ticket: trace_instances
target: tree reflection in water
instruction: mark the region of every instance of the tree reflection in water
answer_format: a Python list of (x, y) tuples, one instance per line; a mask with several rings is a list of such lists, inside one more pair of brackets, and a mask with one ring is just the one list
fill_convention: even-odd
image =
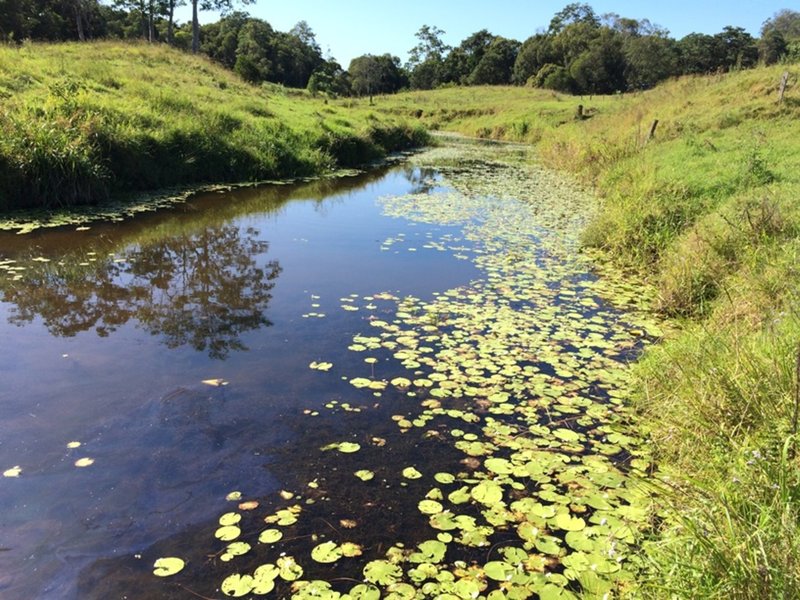
[(269, 243), (258, 239), (259, 231), (251, 228), (244, 230), (228, 225), (205, 228), (199, 233), (174, 236), (151, 244), (129, 248), (123, 261), (108, 257), (95, 256), (95, 262), (87, 262), (85, 255), (68, 255), (58, 263), (30, 263), (22, 280), (1, 283), (4, 301), (13, 304), (9, 320), (12, 324), (23, 325), (39, 317), (52, 335), (67, 337), (93, 328), (99, 336), (106, 336), (133, 318), (150, 334), (159, 335), (170, 349), (187, 344), (215, 359), (224, 359), (232, 352), (246, 349), (240, 337), (245, 332), (271, 325), (265, 315), (276, 279), (282, 270), (277, 261), (271, 261), (260, 267), (256, 257), (267, 253)]

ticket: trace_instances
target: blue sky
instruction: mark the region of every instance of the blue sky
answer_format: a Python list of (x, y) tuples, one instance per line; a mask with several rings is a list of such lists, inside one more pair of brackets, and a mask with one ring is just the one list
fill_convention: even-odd
[[(353, 57), (366, 53), (379, 54), (389, 52), (400, 57), (405, 62), (408, 50), (417, 42), (413, 34), (424, 24), (435, 25), (446, 32), (443, 40), (450, 45), (455, 45), (474, 32), (485, 28), (493, 33), (522, 41), (547, 25), (554, 14), (568, 4), (569, 0), (397, 0), (390, 2), (375, 0), (289, 0), (257, 0), (256, 4), (244, 7), (251, 15), (266, 20), (277, 30), (287, 31), (300, 20), (306, 20), (313, 30), (324, 53), (328, 51), (346, 68)], [(717, 33), (726, 25), (741, 26), (756, 37), (763, 21), (782, 8), (790, 8), (798, 0), (663, 0), (659, 2), (646, 2), (630, 0), (596, 0), (589, 3), (598, 14), (614, 12), (626, 17), (641, 19), (645, 18), (668, 29), (673, 37), (679, 38), (691, 32)], [(201, 13), (200, 22), (210, 22), (219, 18), (215, 13)], [(177, 17), (182, 21), (189, 20), (191, 13), (185, 6)]]

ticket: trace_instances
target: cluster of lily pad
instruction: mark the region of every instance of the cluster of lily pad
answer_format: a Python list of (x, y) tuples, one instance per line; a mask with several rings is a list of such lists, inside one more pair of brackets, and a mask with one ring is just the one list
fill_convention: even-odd
[[(651, 502), (643, 482), (651, 468), (650, 456), (624, 403), (630, 386), (625, 366), (648, 336), (658, 335), (658, 328), (633, 311), (622, 313), (614, 305), (635, 308), (643, 297), (619, 279), (592, 277), (589, 260), (578, 253), (578, 232), (592, 204), (569, 183), (514, 156), (486, 161), (485, 150), (466, 146), (434, 150), (414, 160), (421, 164), (453, 165), (443, 169), (449, 189), (382, 199), (386, 214), (424, 222), (463, 226), (465, 239), (483, 276), (467, 286), (440, 293), (431, 300), (378, 294), (374, 297), (398, 302), (392, 321), (371, 316), (368, 331), (355, 335), (350, 351), (388, 354), (397, 370), (391, 378), (359, 373), (349, 381), (359, 391), (396, 399), (403, 408), (393, 418), (402, 435), (436, 440), (453, 448), (463, 457), (448, 471), (427, 472), (423, 463), (399, 468), (399, 477), (423, 489), (415, 508), (428, 523), (414, 548), (387, 538), (379, 555), (351, 540), (324, 541), (313, 546), (306, 557), (280, 555), (251, 572), (230, 574), (220, 586), (226, 596), (263, 595), (284, 581), (293, 599), (322, 598), (334, 600), (439, 598), (453, 600), (609, 598), (635, 587), (638, 540), (651, 523)], [(303, 579), (303, 560), (323, 564), (352, 561), (348, 577)], [(266, 517), (266, 523), (290, 527), (303, 515), (297, 503)], [(231, 542), (239, 536), (236, 512), (222, 516), (217, 538)], [(341, 440), (322, 447), (336, 464), (336, 454), (359, 455), (360, 443)], [(371, 485), (375, 471), (366, 465), (354, 471), (354, 485)], [(261, 543), (277, 544), (281, 531), (272, 527)], [(245, 546), (228, 546), (224, 555), (236, 556)], [(410, 411), (402, 398), (417, 400)]]

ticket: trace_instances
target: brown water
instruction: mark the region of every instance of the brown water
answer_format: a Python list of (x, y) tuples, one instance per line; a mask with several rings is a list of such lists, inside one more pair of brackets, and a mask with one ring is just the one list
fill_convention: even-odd
[[(369, 319), (393, 314), (396, 305), (363, 297), (385, 292), (422, 297), (466, 283), (477, 274), (473, 263), (423, 246), (432, 239), (453, 247), (466, 245), (458, 228), (427, 225), (382, 216), (377, 197), (425, 190), (436, 174), (396, 166), (365, 175), (298, 185), (274, 186), (203, 196), (173, 209), (113, 224), (92, 224), (88, 230), (64, 229), (0, 238), (0, 350), (0, 470), (21, 467), (20, 477), (0, 477), (0, 597), (9, 599), (62, 598), (162, 597), (165, 592), (135, 591), (138, 579), (152, 580), (149, 547), (217, 517), (226, 494), (246, 482), (249, 496), (262, 496), (301, 480), (315, 468), (296, 455), (298, 446), (334, 438), (345, 422), (340, 411), (327, 411), (312, 421), (301, 410), (318, 410), (333, 398), (345, 403), (355, 392), (345, 381), (309, 370), (310, 361), (334, 361), (334, 373), (363, 372), (363, 357), (345, 350)], [(373, 434), (396, 429), (385, 414), (354, 414), (348, 428), (368, 419)], [(380, 363), (373, 367), (382, 378), (394, 376)], [(216, 387), (201, 383), (210, 379), (223, 379), (230, 384)], [(95, 460), (88, 468), (74, 466), (81, 457)], [(361, 308), (356, 312), (341, 309), (348, 303)], [(387, 237), (398, 241), (381, 249)], [(123, 583), (109, 581), (110, 572)]]

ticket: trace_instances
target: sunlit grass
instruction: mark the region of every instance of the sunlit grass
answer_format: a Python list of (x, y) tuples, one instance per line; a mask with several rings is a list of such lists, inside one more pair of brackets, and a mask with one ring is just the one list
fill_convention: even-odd
[(380, 158), (388, 152), (425, 143), (424, 129), (407, 125), (407, 119), (392, 115), (375, 115), (365, 103), (354, 102), (347, 106), (312, 98), (302, 90), (288, 90), (275, 85), (252, 86), (204, 58), (192, 56), (160, 46), (100, 42), (89, 44), (27, 44), (20, 47), (0, 46), (0, 96), (3, 106), (0, 117), (0, 208), (66, 205), (101, 201), (120, 191), (156, 189), (170, 185), (228, 181), (250, 181), (315, 174), (338, 165), (349, 166)]
[[(666, 521), (645, 551), (651, 568), (642, 593), (652, 598), (788, 598), (800, 595), (800, 536), (797, 507), (800, 502), (800, 465), (794, 420), (798, 400), (797, 364), (800, 338), (800, 222), (798, 154), (800, 103), (797, 85), (790, 88), (782, 105), (777, 102), (778, 85), (785, 65), (717, 76), (681, 78), (642, 94), (610, 98), (572, 98), (540, 91), (507, 88), (448, 90), (402, 96), (392, 100), (425, 123), (470, 135), (538, 143), (539, 157), (548, 165), (573, 172), (595, 187), (602, 198), (602, 208), (584, 233), (584, 244), (605, 250), (613, 261), (655, 284), (659, 292), (658, 309), (682, 323), (679, 332), (648, 353), (636, 370), (639, 384), (635, 400), (641, 416), (640, 424), (649, 430), (666, 483), (662, 490)], [(578, 103), (592, 116), (581, 120), (575, 118)], [(648, 136), (655, 119), (660, 120), (653, 139)]]

